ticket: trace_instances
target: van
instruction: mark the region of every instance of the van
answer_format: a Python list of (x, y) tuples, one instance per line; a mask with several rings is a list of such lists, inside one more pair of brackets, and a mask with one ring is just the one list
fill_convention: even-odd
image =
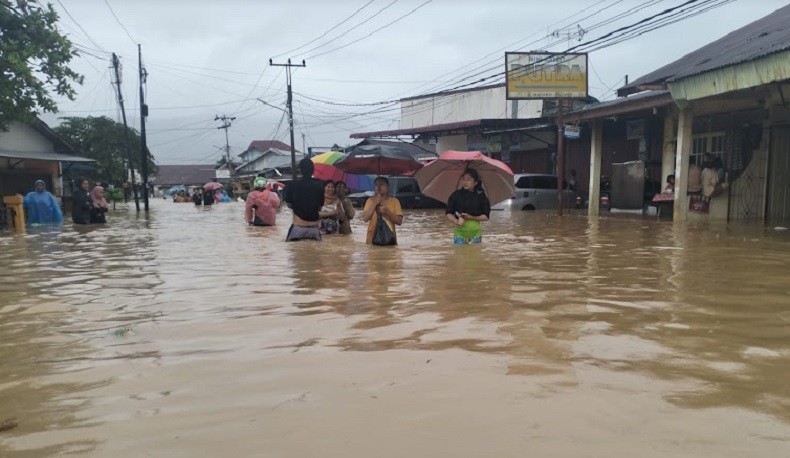
[[(515, 193), (514, 197), (492, 207), (495, 210), (527, 210), (556, 209), (558, 204), (557, 193), (557, 188), (558, 180), (557, 176), (544, 174), (514, 174)], [(563, 189), (563, 202), (566, 209), (571, 202), (573, 192), (567, 189)]]
[(392, 176), (388, 177), (389, 183), (389, 192), (390, 196), (397, 198), (400, 203), (402, 208), (444, 208), (446, 204), (422, 194), (416, 179), (412, 177), (400, 176)]

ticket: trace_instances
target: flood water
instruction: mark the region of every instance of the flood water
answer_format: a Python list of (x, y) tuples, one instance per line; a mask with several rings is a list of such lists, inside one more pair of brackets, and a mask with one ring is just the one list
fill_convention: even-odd
[(26, 236), (0, 235), (0, 420), (0, 456), (34, 457), (73, 453), (91, 456), (442, 457), (606, 456), (611, 457), (774, 457), (790, 455), (790, 232), (755, 226), (675, 226), (670, 222), (630, 217), (605, 217), (592, 223), (583, 215), (494, 212), (482, 245), (454, 247), (441, 211), (406, 211), (397, 249), (365, 246), (363, 223), (355, 221), (353, 236), (290, 244), (283, 242), (291, 214), (282, 212), (276, 229), (244, 226), (242, 203), (219, 204), (209, 211), (155, 199), (148, 220), (123, 207), (110, 215), (107, 227), (74, 227), (69, 223), (60, 231), (33, 229)]

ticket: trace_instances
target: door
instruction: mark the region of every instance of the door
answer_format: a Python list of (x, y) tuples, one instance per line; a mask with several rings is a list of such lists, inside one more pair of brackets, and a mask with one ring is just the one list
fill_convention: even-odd
[(786, 127), (778, 127), (773, 129), (771, 141), (771, 156), (769, 164), (769, 172), (767, 217), (769, 222), (790, 221), (790, 128)]
[(557, 208), (557, 178), (554, 176), (536, 176), (533, 181), (536, 188), (538, 207), (540, 209), (552, 209)]

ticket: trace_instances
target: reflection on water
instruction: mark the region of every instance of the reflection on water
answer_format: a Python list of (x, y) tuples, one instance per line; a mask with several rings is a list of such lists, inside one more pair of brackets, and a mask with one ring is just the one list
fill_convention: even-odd
[(649, 219), (607, 218), (591, 222), (581, 215), (494, 212), (482, 246), (452, 246), (449, 226), (438, 211), (408, 211), (397, 249), (365, 246), (363, 223), (355, 220), (353, 236), (327, 238), (321, 243), (283, 243), (289, 214), (280, 214), (280, 227), (245, 227), (241, 203), (220, 204), (209, 210), (155, 200), (149, 219), (121, 208), (107, 226), (33, 230), (25, 236), (0, 236), (0, 422), (13, 418), (19, 427), (0, 433), (0, 455), (27, 456), (90, 452), (100, 456), (213, 456), (228, 450), (238, 456), (325, 456), (524, 456), (524, 450), (552, 456), (781, 456), (790, 445), (790, 235), (756, 226), (678, 226)]

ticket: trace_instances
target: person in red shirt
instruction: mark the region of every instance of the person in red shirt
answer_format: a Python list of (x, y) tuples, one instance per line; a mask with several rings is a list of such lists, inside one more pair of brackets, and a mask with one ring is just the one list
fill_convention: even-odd
[(280, 204), (280, 199), (276, 192), (266, 188), (267, 186), (267, 181), (264, 177), (259, 177), (254, 180), (254, 190), (248, 194), (245, 205), (245, 219), (250, 225), (259, 226), (274, 226), (276, 223), (276, 211)]

